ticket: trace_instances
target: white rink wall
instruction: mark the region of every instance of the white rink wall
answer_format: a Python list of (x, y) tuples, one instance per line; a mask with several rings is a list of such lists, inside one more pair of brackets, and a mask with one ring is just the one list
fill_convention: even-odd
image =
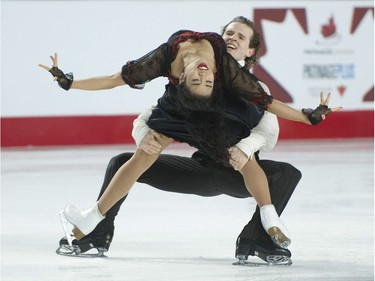
[[(167, 79), (160, 78), (148, 84), (143, 91), (122, 87), (108, 91), (94, 92), (66, 92), (55, 85), (50, 74), (37, 66), (38, 63), (51, 64), (49, 56), (55, 52), (59, 54), (59, 66), (66, 72), (72, 71), (77, 79), (116, 73), (128, 60), (138, 58), (161, 44), (176, 30), (185, 29), (220, 32), (220, 28), (234, 17), (240, 15), (253, 18), (254, 9), (267, 8), (299, 8), (306, 9), (308, 34), (302, 32), (290, 10), (282, 23), (268, 22), (263, 25), (267, 47), (267, 53), (261, 60), (262, 66), (280, 81), (293, 98), (295, 107), (317, 104), (319, 90), (332, 91), (332, 103), (344, 106), (346, 110), (373, 110), (373, 101), (363, 102), (364, 95), (373, 85), (373, 33), (373, 15), (370, 11), (364, 15), (355, 33), (350, 35), (353, 7), (373, 7), (373, 1), (152, 1), (2, 1), (1, 5), (2, 42), (1, 47), (1, 117), (123, 115), (136, 114), (153, 104), (162, 93)], [(306, 67), (315, 65), (325, 66), (336, 71), (333, 78), (319, 78), (303, 72)], [(329, 21), (333, 15), (337, 28), (337, 37), (326, 41), (321, 36), (321, 26)], [(337, 88), (341, 85), (347, 89), (344, 95), (338, 93)], [(332, 52), (331, 56), (322, 55), (319, 51), (328, 50)]]

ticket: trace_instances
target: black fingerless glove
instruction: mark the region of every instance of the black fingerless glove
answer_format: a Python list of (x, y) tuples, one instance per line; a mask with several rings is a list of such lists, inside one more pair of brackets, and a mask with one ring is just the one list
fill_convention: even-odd
[(310, 108), (304, 109), (302, 109), (302, 111), (308, 118), (312, 125), (316, 125), (320, 123), (323, 120), (321, 116), (322, 115), (324, 114), (326, 116), (332, 112), (330, 108), (326, 105), (320, 105), (314, 110)]
[(64, 74), (58, 67), (52, 67), (49, 71), (52, 75), (53, 77), (57, 77), (57, 81), (60, 87), (64, 89), (65, 90), (69, 90), (72, 84), (73, 80), (73, 73), (68, 73)]

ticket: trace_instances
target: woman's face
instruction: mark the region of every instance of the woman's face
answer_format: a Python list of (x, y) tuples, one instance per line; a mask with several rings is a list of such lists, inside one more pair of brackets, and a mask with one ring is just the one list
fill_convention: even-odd
[(211, 95), (213, 89), (214, 83), (214, 76), (213, 71), (209, 68), (208, 63), (205, 59), (201, 59), (194, 61), (185, 67), (184, 71), (181, 75), (180, 82), (185, 81), (187, 88), (194, 94), (200, 96), (205, 96), (207, 97)]
[(235, 60), (243, 60), (248, 57), (250, 57), (255, 53), (255, 49), (249, 47), (253, 34), (253, 29), (248, 26), (244, 23), (232, 22), (227, 27), (222, 36), (227, 46), (227, 52), (230, 53)]

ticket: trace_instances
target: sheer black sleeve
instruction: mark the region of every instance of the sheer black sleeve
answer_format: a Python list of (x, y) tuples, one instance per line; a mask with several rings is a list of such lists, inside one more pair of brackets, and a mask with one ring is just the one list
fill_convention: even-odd
[(262, 109), (266, 110), (268, 105), (272, 103), (273, 97), (267, 94), (261, 86), (257, 81), (254, 76), (249, 73), (248, 70), (241, 68), (237, 62), (233, 58), (230, 54), (224, 54), (222, 61), (222, 70), (221, 76), (222, 84), (225, 90), (229, 93), (235, 93), (246, 98), (251, 102), (255, 104)]
[(169, 75), (171, 62), (170, 59), (170, 55), (169, 46), (165, 43), (156, 49), (136, 60), (129, 61), (122, 67), (122, 71), (121, 75), (126, 84), (133, 88), (142, 89), (140, 85), (145, 83), (158, 77), (164, 76), (165, 77)]

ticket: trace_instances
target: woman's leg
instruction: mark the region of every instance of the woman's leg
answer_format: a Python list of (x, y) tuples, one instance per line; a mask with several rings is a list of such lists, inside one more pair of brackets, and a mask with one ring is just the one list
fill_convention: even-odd
[[(122, 198), (126, 195), (137, 180), (156, 160), (159, 156), (161, 152), (156, 154), (151, 155), (146, 153), (141, 149), (137, 149), (133, 156), (123, 165), (121, 166), (112, 179), (107, 188), (97, 203), (89, 209), (79, 211), (78, 209), (73, 206), (69, 205), (65, 208), (64, 213), (65, 216), (68, 221), (75, 226), (73, 233), (78, 240), (90, 233), (103, 218), (107, 211)], [(158, 140), (162, 147), (161, 151), (167, 147), (173, 140), (167, 137), (163, 137)]]
[(271, 200), (269, 188), (267, 178), (263, 170), (259, 165), (254, 157), (253, 159), (249, 160), (240, 172), (243, 176), (246, 187), (251, 195), (253, 196), (257, 203), (259, 207), (266, 205), (271, 204)]
[(101, 197), (98, 202), (98, 207), (101, 214), (105, 215), (109, 209), (128, 193), (131, 188), (140, 176), (154, 163), (161, 153), (173, 140), (164, 136), (157, 140), (162, 146), (160, 153), (150, 155), (138, 148), (134, 154), (116, 173), (109, 184), (107, 188)]
[(266, 176), (264, 172), (257, 162), (255, 158), (248, 161), (241, 171), (242, 176), (243, 175), (245, 184), (247, 189), (252, 195), (257, 202), (260, 209), (260, 214), (262, 225), (265, 230), (276, 244), (281, 247), (287, 248), (291, 242), (289, 233), (281, 221), (278, 215), (274, 206), (271, 201), (270, 192), (268, 182)]
[(98, 203), (99, 210), (101, 214), (105, 215), (110, 208), (122, 198), (127, 195), (131, 188), (140, 176), (155, 162), (159, 155), (160, 154), (156, 154), (150, 155), (146, 153), (141, 149), (137, 149), (133, 156), (123, 165), (120, 168), (116, 173), (105, 191), (99, 200)]

